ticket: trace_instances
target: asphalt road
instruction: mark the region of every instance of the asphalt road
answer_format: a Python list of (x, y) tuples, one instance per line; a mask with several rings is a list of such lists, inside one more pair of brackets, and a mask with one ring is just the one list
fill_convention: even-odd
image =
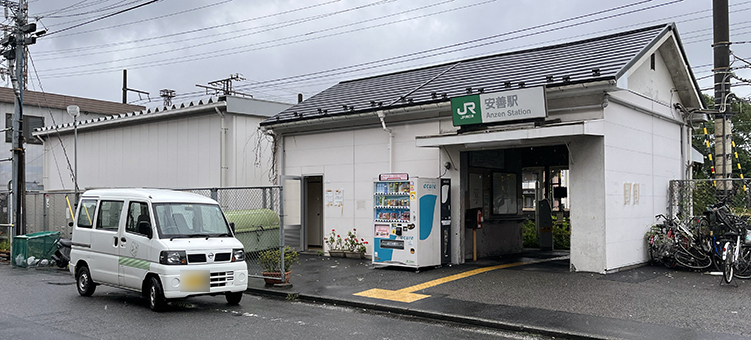
[(259, 337), (282, 339), (354, 339), (358, 338), (377, 339), (547, 339), (536, 335), (511, 333), (447, 323), (440, 323), (414, 318), (374, 313), (368, 311), (317, 304), (308, 304), (295, 301), (262, 298), (246, 294), (239, 306), (227, 306), (223, 297), (199, 297), (172, 303), (166, 313), (155, 313), (149, 310), (145, 300), (136, 293), (108, 287), (99, 286), (92, 297), (82, 297), (77, 294), (72, 276), (68, 272), (51, 269), (19, 269), (0, 263), (0, 324), (0, 339), (143, 339), (152, 338), (175, 339), (246, 339)]

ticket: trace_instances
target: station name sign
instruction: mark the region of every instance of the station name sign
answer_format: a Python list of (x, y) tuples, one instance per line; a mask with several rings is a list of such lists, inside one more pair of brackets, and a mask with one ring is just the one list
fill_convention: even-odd
[(545, 93), (545, 88), (541, 86), (493, 93), (464, 96), (451, 99), (453, 126), (494, 123), (539, 118), (545, 118), (547, 115)]

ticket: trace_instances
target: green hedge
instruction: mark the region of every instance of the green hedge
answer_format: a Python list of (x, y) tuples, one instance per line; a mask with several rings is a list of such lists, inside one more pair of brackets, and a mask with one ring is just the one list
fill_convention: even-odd
[[(570, 249), (570, 238), (571, 230), (569, 221), (565, 219), (562, 224), (557, 224), (555, 215), (553, 217), (554, 225), (553, 232), (554, 249), (562, 250), (566, 250)], [(539, 248), (539, 239), (537, 235), (535, 222), (531, 220), (526, 220), (523, 224), (523, 247), (528, 248)]]

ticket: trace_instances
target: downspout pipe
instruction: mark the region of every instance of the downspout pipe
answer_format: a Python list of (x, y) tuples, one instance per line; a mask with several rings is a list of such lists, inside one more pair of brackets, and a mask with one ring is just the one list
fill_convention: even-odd
[(226, 180), (226, 172), (227, 168), (226, 163), (226, 157), (225, 153), (226, 147), (226, 135), (225, 114), (220, 111), (218, 107), (214, 107), (215, 111), (220, 117), (220, 165), (219, 186), (220, 188), (225, 186)]
[(384, 131), (388, 132), (389, 136), (388, 152), (389, 162), (389, 172), (393, 172), (393, 133), (392, 129), (388, 128), (385, 123), (385, 115), (384, 111), (380, 110), (378, 112), (377, 110), (377, 115), (380, 120), (382, 127)]

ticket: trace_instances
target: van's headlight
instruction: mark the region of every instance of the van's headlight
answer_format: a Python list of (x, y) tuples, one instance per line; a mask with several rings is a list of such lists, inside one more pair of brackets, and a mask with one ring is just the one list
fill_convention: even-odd
[(161, 251), (159, 259), (160, 264), (171, 265), (187, 265), (187, 259), (185, 251)]
[(231, 263), (232, 262), (239, 261), (243, 261), (244, 259), (244, 249), (233, 249), (233, 254)]

